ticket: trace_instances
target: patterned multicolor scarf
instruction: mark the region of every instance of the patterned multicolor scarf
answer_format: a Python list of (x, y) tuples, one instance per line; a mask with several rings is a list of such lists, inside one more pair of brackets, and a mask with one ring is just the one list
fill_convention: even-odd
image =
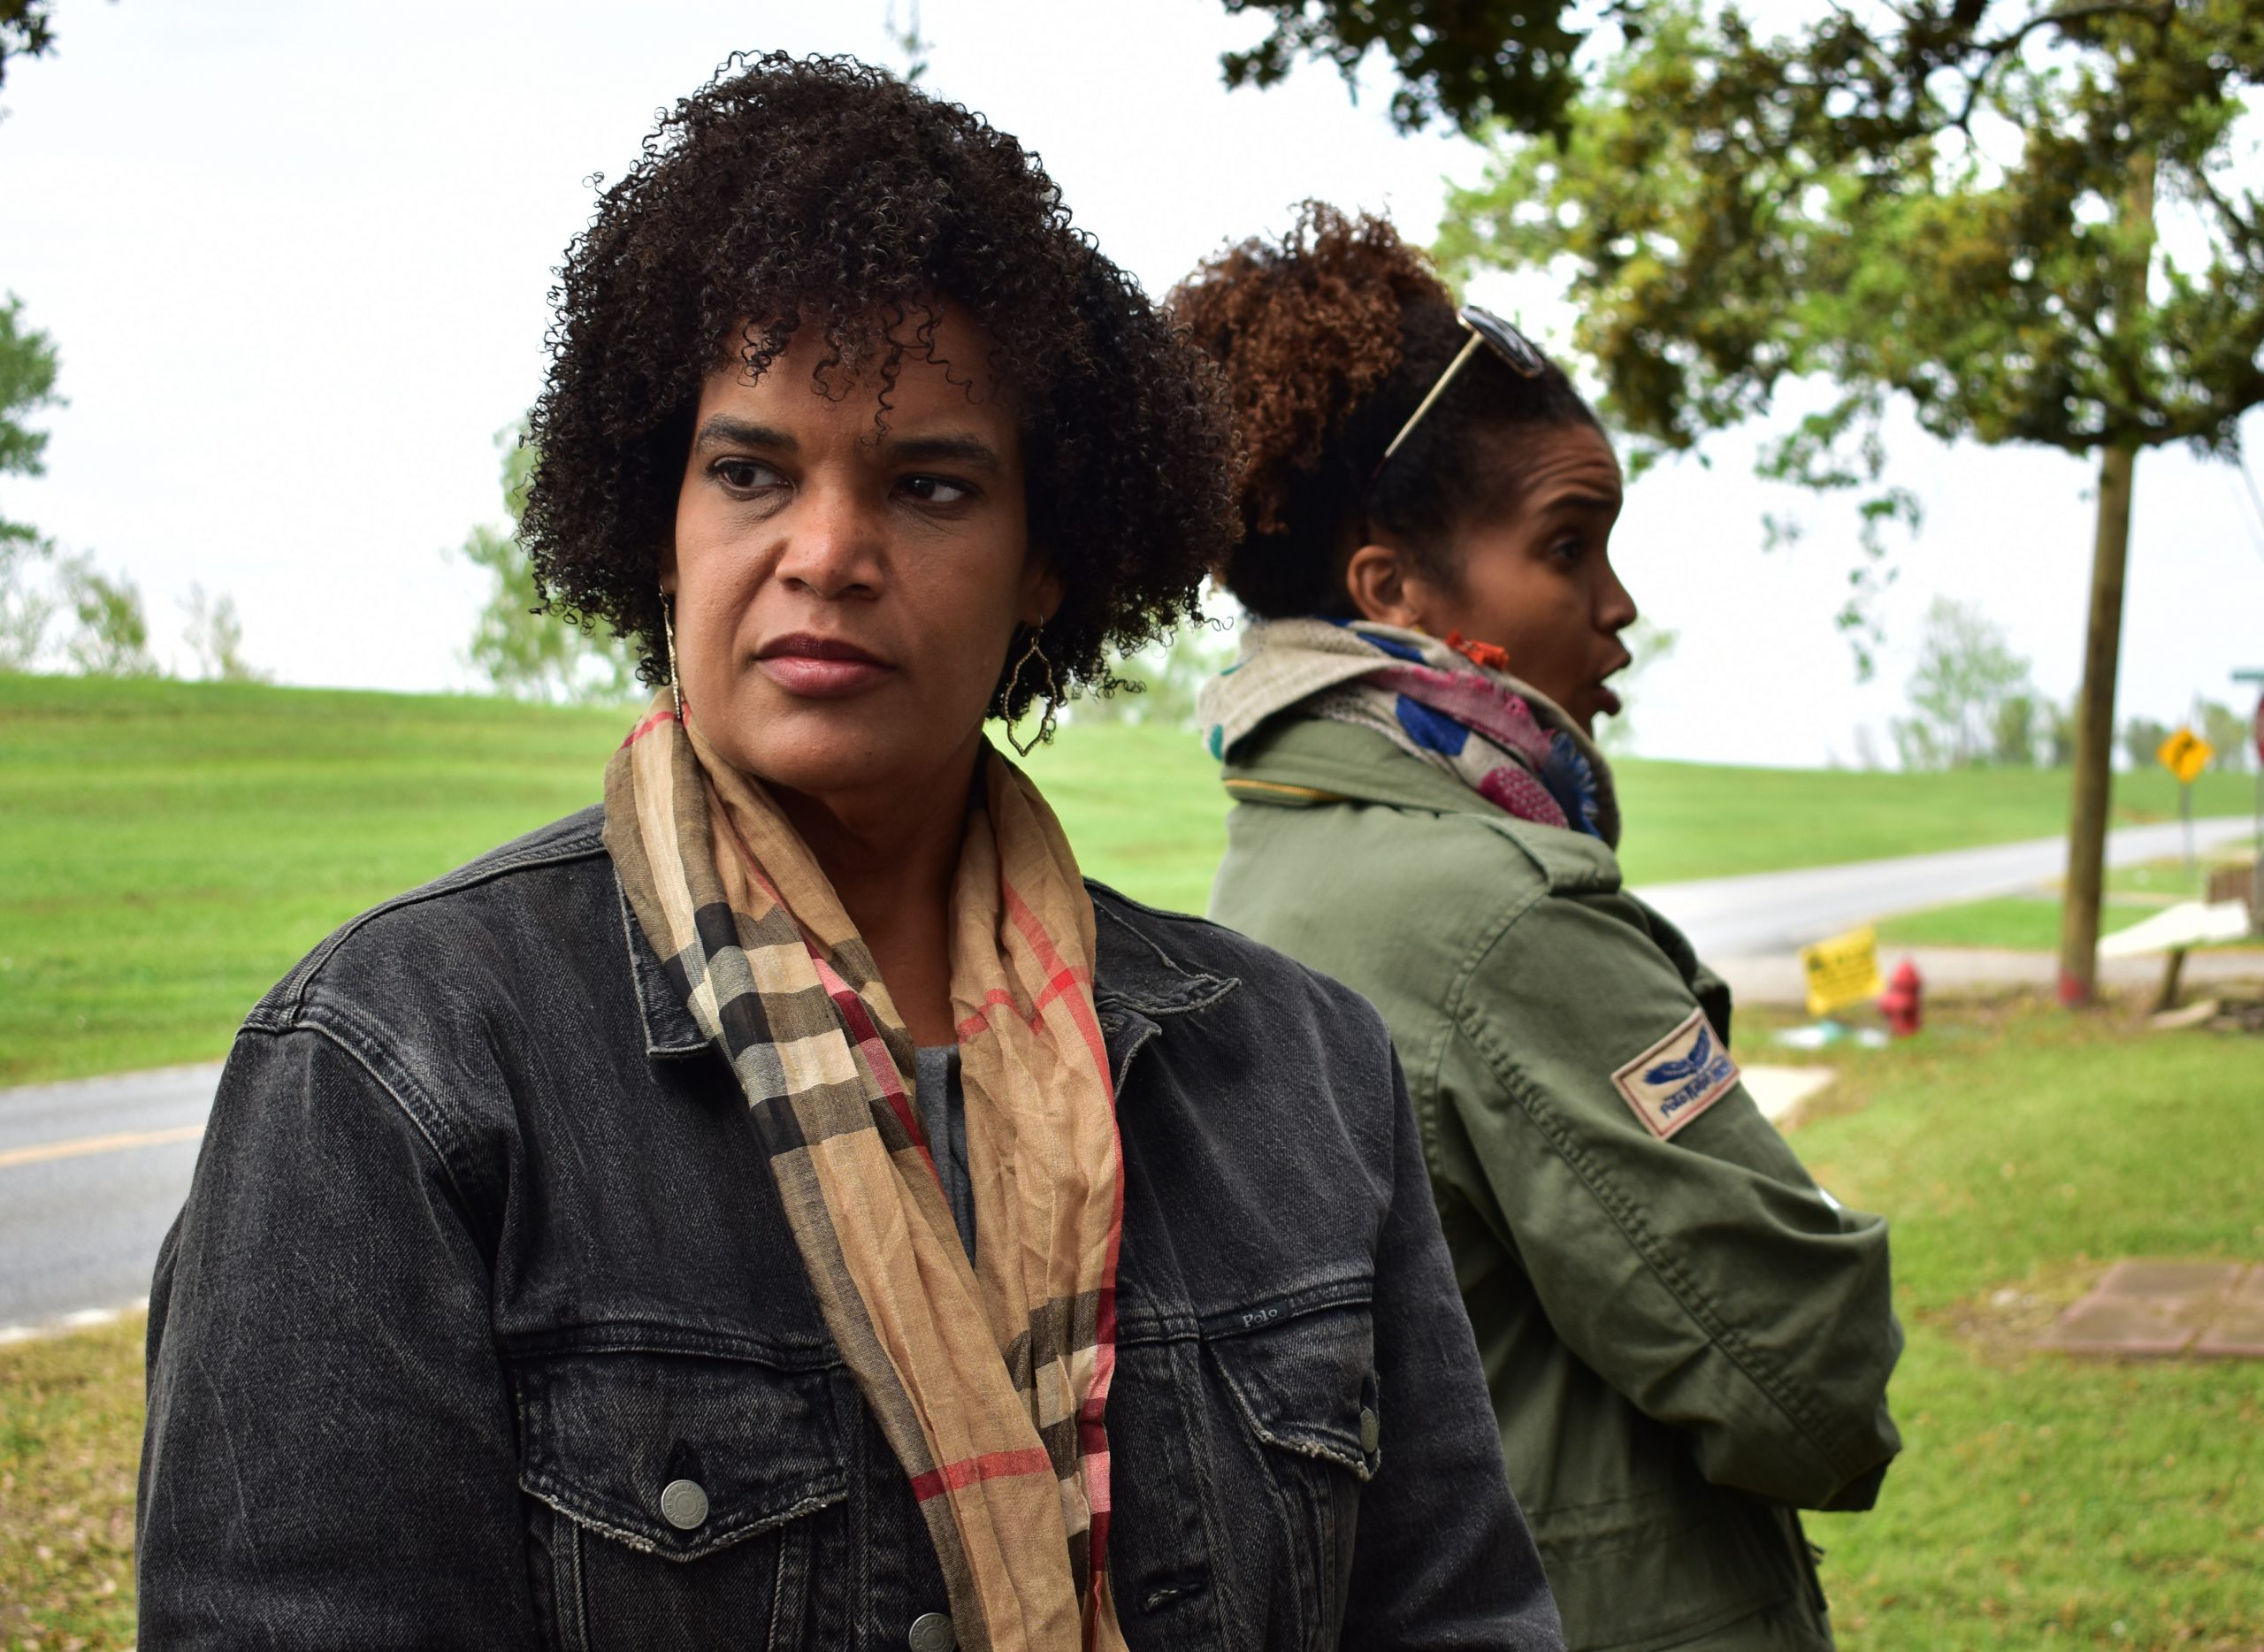
[(661, 697), (607, 769), (605, 839), (639, 922), (700, 1025), (737, 1074), (826, 1324), (911, 1481), (943, 1568), (959, 1644), (973, 1652), (1123, 1647), (1106, 1580), (1109, 1460), (1104, 1419), (1113, 1368), (1122, 1180), (1112, 1081), (1092, 997), (1094, 913), (1059, 826), (1029, 780), (993, 752), (984, 753), (984, 808), (971, 810), (952, 899), (951, 974), (979, 1242), (971, 1264), (943, 1195), (911, 1101), (915, 1049), (862, 942), (811, 853), (761, 787), (733, 771)]
[(1270, 717), (1295, 707), (1303, 714), (1374, 729), (1398, 747), (1453, 776), (1489, 803), (1515, 817), (1587, 833), (1616, 847), (1620, 823), (1609, 765), (1589, 738), (1556, 704), (1505, 672), (1498, 649), (1367, 622), (1297, 619), (1255, 623), (1246, 630), (1238, 662), (1205, 687), (1198, 713), (1212, 756), (1221, 761), (1237, 742)]

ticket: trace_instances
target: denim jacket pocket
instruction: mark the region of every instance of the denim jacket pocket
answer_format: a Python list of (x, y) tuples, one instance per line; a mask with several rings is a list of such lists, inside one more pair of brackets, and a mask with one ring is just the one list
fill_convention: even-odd
[(1242, 1457), (1255, 1468), (1266, 1493), (1244, 1507), (1271, 1508), (1276, 1518), (1264, 1533), (1244, 1525), (1234, 1539), (1243, 1578), (1266, 1579), (1272, 1601), (1266, 1615), (1281, 1625), (1296, 1625), (1289, 1638), (1269, 1637), (1268, 1644), (1333, 1648), (1341, 1631), (1362, 1488), (1380, 1466), (1382, 1425), (1370, 1304), (1363, 1300), (1300, 1312), (1264, 1310), (1264, 1322), (1205, 1335), (1205, 1344), (1251, 1447)]
[(709, 1633), (728, 1633), (735, 1644), (795, 1646), (805, 1638), (814, 1515), (847, 1498), (847, 1477), (828, 1368), (788, 1369), (751, 1359), (653, 1352), (569, 1352), (519, 1362), (512, 1373), (521, 1437), (521, 1488), (550, 1515), (533, 1526), (536, 1582), (555, 1643), (571, 1648), (716, 1644)]
[(1370, 1305), (1363, 1301), (1283, 1315), (1252, 1328), (1205, 1338), (1244, 1421), (1260, 1442), (1283, 1451), (1335, 1465), (1365, 1482), (1381, 1462), (1381, 1421)]

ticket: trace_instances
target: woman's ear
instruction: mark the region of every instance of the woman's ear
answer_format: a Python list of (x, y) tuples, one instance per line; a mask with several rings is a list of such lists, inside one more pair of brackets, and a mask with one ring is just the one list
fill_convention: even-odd
[(1409, 570), (1403, 554), (1392, 547), (1371, 542), (1356, 548), (1345, 567), (1344, 579), (1349, 598), (1363, 619), (1403, 629), (1420, 629), (1422, 616), (1409, 588)]
[(1064, 582), (1049, 562), (1033, 564), (1025, 581), (1025, 600), (1021, 616), (1021, 623), (1039, 629), (1050, 621), (1061, 607), (1065, 595)]
[(661, 546), (656, 557), (656, 568), (659, 587), (664, 595), (673, 596), (677, 585), (677, 557), (674, 544), (670, 541)]

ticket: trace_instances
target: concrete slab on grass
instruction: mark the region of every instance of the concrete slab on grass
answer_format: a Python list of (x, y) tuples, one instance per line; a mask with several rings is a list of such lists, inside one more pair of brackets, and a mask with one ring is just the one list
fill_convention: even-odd
[(2264, 1263), (2249, 1270), (2245, 1277), (2233, 1287), (2226, 1307), (2214, 1324), (2205, 1329), (2195, 1343), (2195, 1352), (2211, 1356), (2264, 1358)]
[(2188, 1352), (2219, 1357), (2264, 1358), (2264, 1267), (2237, 1261), (2134, 1259), (2115, 1263), (2091, 1293), (2067, 1309), (2039, 1340), (2040, 1347), (2066, 1353), (2131, 1357), (2167, 1357)]
[(1824, 1066), (1748, 1066), (1740, 1067), (1740, 1076), (1748, 1092), (1763, 1115), (1782, 1128), (1801, 1104), (1829, 1086), (1837, 1076), (1837, 1070)]

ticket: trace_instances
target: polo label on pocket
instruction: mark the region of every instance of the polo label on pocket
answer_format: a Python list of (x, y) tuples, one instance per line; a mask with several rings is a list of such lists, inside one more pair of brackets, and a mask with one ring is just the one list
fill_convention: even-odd
[(1680, 1026), (1612, 1074), (1615, 1085), (1644, 1125), (1659, 1139), (1670, 1138), (1735, 1086), (1740, 1074), (1725, 1046), (1716, 1036), (1702, 1011), (1694, 1008)]

